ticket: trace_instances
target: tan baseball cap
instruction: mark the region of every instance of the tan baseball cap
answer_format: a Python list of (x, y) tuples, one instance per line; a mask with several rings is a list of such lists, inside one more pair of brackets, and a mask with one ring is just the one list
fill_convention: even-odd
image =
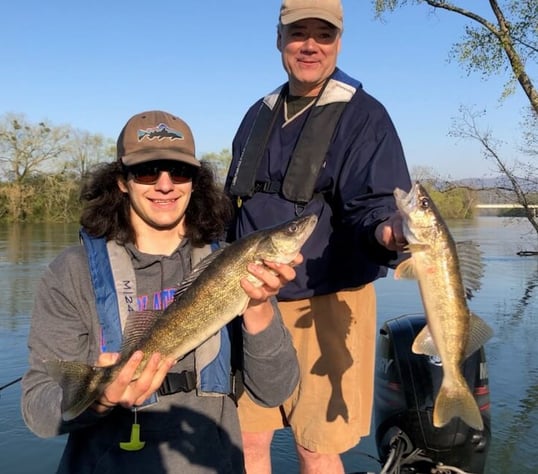
[(174, 160), (184, 162), (199, 168), (200, 163), (195, 156), (195, 147), (193, 135), (187, 123), (178, 117), (163, 111), (148, 111), (132, 116), (122, 130), (117, 141), (117, 157), (124, 165), (129, 166), (153, 160)]
[(343, 30), (343, 8), (340, 0), (283, 0), (281, 5), (280, 14), (280, 20), (281, 24), (286, 25), (303, 19), (312, 18), (317, 18), (329, 22), (340, 30)]

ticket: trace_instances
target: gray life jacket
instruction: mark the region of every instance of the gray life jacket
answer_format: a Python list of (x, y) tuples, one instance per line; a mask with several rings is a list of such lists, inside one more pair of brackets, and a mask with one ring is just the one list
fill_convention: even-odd
[(309, 112), (295, 147), (286, 173), (282, 182), (256, 182), (256, 173), (266, 150), (267, 144), (277, 118), (282, 112), (282, 107), (288, 93), (288, 85), (284, 84), (263, 99), (238, 162), (230, 187), (230, 194), (240, 199), (251, 196), (256, 192), (279, 193), (287, 200), (303, 205), (312, 199), (318, 175), (324, 162), (333, 135), (342, 113), (360, 85), (358, 81), (353, 85), (343, 81), (347, 76), (337, 69), (325, 83)]
[[(122, 344), (122, 333), (129, 313), (137, 310), (135, 273), (130, 257), (125, 248), (111, 240), (106, 242), (104, 238), (96, 238), (89, 235), (81, 228), (80, 236), (86, 251), (101, 329), (101, 351), (120, 352)], [(195, 377), (189, 378), (195, 382), (198, 395), (227, 395), (231, 392), (230, 373), (231, 344), (227, 326), (221, 330), (195, 349)], [(194, 266), (217, 248), (218, 244), (192, 249), (191, 259)]]

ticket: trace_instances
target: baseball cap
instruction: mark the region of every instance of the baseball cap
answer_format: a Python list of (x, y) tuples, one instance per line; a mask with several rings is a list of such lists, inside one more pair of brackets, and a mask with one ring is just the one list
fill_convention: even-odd
[(195, 156), (195, 146), (192, 133), (187, 123), (178, 117), (166, 112), (157, 110), (143, 112), (131, 117), (123, 128), (117, 140), (117, 157), (124, 165), (129, 166), (153, 160), (173, 160), (187, 163), (193, 166), (199, 167), (200, 163)]
[(315, 18), (327, 21), (342, 31), (343, 25), (343, 9), (340, 0), (283, 0), (281, 5), (280, 14), (280, 20), (281, 24), (286, 25), (307, 18)]

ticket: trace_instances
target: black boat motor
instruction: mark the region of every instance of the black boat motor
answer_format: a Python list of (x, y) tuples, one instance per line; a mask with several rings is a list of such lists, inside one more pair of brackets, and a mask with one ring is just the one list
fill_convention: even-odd
[(484, 424), (484, 431), (478, 431), (470, 427), (457, 417), (440, 429), (433, 426), (432, 418), (434, 401), (442, 381), (443, 370), (439, 360), (430, 356), (414, 354), (411, 349), (413, 341), (426, 322), (423, 314), (410, 314), (387, 321), (380, 330), (377, 352), (375, 392), (375, 434), (378, 453), (383, 466), (382, 474), (401, 473), (468, 473), (483, 474), (491, 436), (488, 378), (484, 348), (482, 347), (465, 360), (462, 368), (464, 376), (480, 408)]

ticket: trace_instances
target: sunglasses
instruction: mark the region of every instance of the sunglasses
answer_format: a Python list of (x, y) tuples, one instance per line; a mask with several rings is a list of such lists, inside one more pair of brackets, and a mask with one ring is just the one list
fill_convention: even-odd
[(173, 161), (154, 161), (130, 166), (125, 168), (126, 175), (131, 175), (136, 183), (148, 185), (156, 184), (162, 172), (168, 172), (173, 183), (176, 184), (180, 184), (192, 179), (196, 175), (197, 171), (195, 167), (185, 163)]

